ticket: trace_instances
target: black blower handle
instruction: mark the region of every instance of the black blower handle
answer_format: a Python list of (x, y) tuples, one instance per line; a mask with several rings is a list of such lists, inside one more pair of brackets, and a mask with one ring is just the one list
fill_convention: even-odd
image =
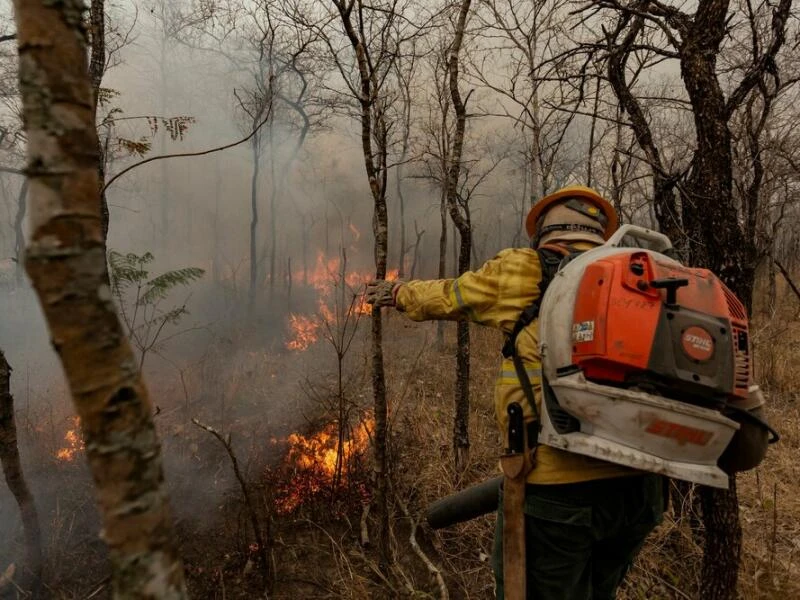
[(689, 280), (685, 278), (673, 278), (669, 278), (654, 280), (650, 281), (648, 285), (655, 289), (666, 289), (666, 304), (673, 306), (677, 305), (677, 290), (682, 287), (685, 287), (689, 285)]

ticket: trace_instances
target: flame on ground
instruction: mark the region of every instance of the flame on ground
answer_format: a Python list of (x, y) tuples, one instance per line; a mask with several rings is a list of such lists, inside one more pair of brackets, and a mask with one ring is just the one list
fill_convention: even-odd
[(305, 502), (326, 491), (335, 492), (346, 488), (353, 483), (353, 466), (366, 452), (369, 447), (370, 434), (374, 427), (374, 421), (370, 419), (357, 426), (343, 442), (340, 449), (337, 423), (331, 423), (315, 434), (306, 436), (294, 432), (285, 440), (289, 447), (284, 459), (284, 467), (291, 471), (290, 480), (279, 488), (275, 504), (277, 512), (287, 514), (294, 511)]
[(80, 417), (76, 416), (71, 418), (73, 428), (68, 430), (65, 434), (63, 439), (67, 444), (56, 452), (56, 457), (59, 461), (70, 462), (74, 460), (77, 454), (85, 448), (84, 442), (80, 433)]
[(294, 314), (290, 314), (288, 318), (290, 330), (292, 331), (292, 337), (286, 344), (287, 349), (301, 351), (305, 350), (318, 339), (318, 333), (321, 323), (312, 317)]
[[(364, 294), (365, 284), (375, 278), (369, 271), (353, 271), (342, 273), (342, 262), (340, 257), (328, 258), (320, 251), (313, 269), (307, 273), (307, 282), (319, 293), (317, 314), (309, 315), (300, 315), (292, 313), (288, 317), (288, 323), (290, 338), (285, 345), (288, 350), (303, 351), (318, 340), (320, 332), (325, 323), (335, 324), (338, 312), (342, 321), (347, 317), (366, 315), (372, 313), (372, 306), (367, 303)], [(399, 270), (388, 270), (385, 279), (389, 281), (398, 280)]]

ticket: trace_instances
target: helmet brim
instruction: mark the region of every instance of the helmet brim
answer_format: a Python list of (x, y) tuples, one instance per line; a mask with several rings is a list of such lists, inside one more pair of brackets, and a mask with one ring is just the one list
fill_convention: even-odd
[(536, 233), (536, 225), (540, 219), (551, 207), (568, 198), (580, 198), (588, 201), (595, 205), (603, 212), (607, 219), (603, 237), (606, 241), (617, 230), (619, 223), (618, 215), (612, 204), (593, 189), (583, 186), (568, 186), (544, 197), (532, 207), (527, 216), (525, 226), (529, 237), (533, 238)]

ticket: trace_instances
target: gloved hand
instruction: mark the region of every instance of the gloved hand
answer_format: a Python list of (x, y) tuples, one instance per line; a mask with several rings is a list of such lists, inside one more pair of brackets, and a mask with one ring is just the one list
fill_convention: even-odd
[(397, 289), (402, 285), (402, 281), (390, 281), (382, 280), (373, 280), (367, 283), (365, 295), (366, 301), (376, 307), (391, 307), (395, 306), (395, 301)]

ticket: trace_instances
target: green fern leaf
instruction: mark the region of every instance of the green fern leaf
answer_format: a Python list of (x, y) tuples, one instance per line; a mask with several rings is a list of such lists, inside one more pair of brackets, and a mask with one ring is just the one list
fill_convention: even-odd
[(166, 297), (172, 289), (178, 286), (185, 286), (203, 277), (205, 270), (198, 268), (188, 267), (167, 272), (147, 282), (145, 291), (139, 300), (142, 305), (151, 304)]

